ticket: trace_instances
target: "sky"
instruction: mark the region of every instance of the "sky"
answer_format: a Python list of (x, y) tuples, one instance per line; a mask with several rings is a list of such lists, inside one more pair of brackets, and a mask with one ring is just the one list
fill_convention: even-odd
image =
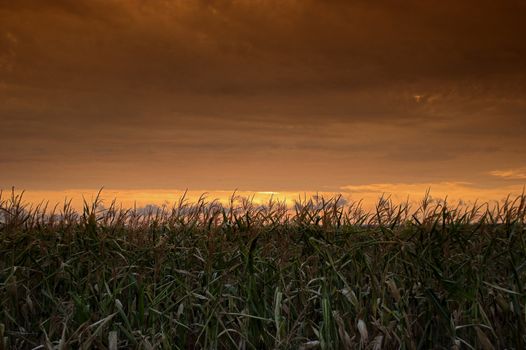
[(519, 0), (488, 1), (484, 0), (377, 0), (234, 0), (230, 1), (136, 0), (0, 0), (0, 189), (25, 189), (32, 199), (94, 192), (103, 186), (115, 197), (157, 200), (188, 189), (193, 193), (208, 192), (218, 196), (237, 190), (254, 194), (342, 193), (353, 198), (373, 197), (390, 192), (402, 198), (408, 194), (420, 195), (429, 187), (432, 193), (453, 195), (465, 199), (500, 199), (508, 193), (520, 193), (526, 181), (526, 1)]

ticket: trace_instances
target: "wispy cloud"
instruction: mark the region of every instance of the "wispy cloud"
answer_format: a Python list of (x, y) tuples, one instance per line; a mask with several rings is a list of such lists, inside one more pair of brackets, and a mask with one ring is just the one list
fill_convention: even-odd
[(517, 180), (522, 180), (526, 179), (526, 167), (520, 167), (520, 168), (501, 170), (495, 170), (490, 172), (490, 175), (497, 177), (504, 178), (502, 179)]
[(420, 200), (425, 194), (429, 190), (433, 198), (443, 198), (447, 197), (449, 201), (457, 201), (461, 200), (465, 202), (484, 201), (490, 201), (503, 199), (508, 194), (517, 195), (522, 193), (523, 189), (522, 185), (511, 185), (491, 187), (485, 187), (467, 182), (445, 182), (405, 183), (382, 183), (358, 185), (348, 185), (341, 188), (344, 193), (348, 193), (351, 197), (364, 199), (365, 202), (372, 202), (383, 194), (388, 195), (396, 201), (404, 200), (409, 197), (412, 200)]
[(2, 33), (0, 31), (0, 71), (4, 70), (8, 72), (12, 70), (16, 56), (15, 49), (15, 45), (16, 47), (18, 41), (16, 37), (10, 32)]
[(361, 185), (347, 185), (342, 187), (342, 190), (358, 193), (374, 193), (383, 192), (390, 193), (403, 192), (408, 193), (425, 191), (428, 189), (436, 188), (441, 189), (447, 188), (451, 189), (456, 188), (462, 188), (469, 187), (472, 183), (464, 182), (437, 182), (433, 183), (377, 183)]

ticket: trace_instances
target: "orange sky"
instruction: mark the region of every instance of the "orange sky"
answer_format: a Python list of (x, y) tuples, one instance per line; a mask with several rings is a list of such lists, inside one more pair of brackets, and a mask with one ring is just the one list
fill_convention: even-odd
[(517, 0), (371, 1), (271, 0), (265, 1), (99, 0), (0, 0), (0, 188), (28, 189), (28, 196), (61, 198), (66, 194), (94, 193), (102, 186), (126, 201), (139, 197), (154, 200), (182, 191), (228, 193), (236, 188), (247, 193), (280, 192), (288, 197), (305, 192), (342, 193), (350, 197), (375, 197), (386, 191), (403, 198), (407, 194), (423, 194), (426, 188), (468, 199), (502, 197), (508, 192), (521, 192), (526, 180), (526, 2)]

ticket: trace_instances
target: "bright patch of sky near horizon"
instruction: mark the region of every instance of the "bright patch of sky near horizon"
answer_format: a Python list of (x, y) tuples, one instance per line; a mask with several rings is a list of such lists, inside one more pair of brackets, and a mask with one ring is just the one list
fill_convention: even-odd
[(278, 0), (260, 1), (100, 0), (0, 1), (0, 188), (28, 189), (27, 196), (60, 198), (69, 193), (93, 193), (103, 185), (125, 200), (146, 194), (153, 200), (188, 187), (193, 192), (230, 193), (236, 188), (247, 193), (278, 192), (293, 196), (305, 192), (342, 193), (354, 197), (391, 192), (402, 198), (408, 193), (423, 195), (427, 186), (437, 193), (450, 193), (463, 198), (499, 199), (509, 192), (520, 193), (526, 178), (526, 16), (525, 1), (353, 1)]
[[(114, 200), (117, 205), (126, 208), (142, 208), (150, 205), (170, 207), (177, 204), (182, 199), (191, 204), (196, 203), (202, 195), (208, 202), (217, 200), (224, 204), (228, 204), (233, 197), (238, 199), (245, 198), (251, 200), (255, 205), (266, 204), (271, 200), (283, 201), (287, 206), (292, 207), (296, 201), (318, 197), (322, 197), (326, 199), (341, 197), (341, 204), (350, 204), (354, 202), (361, 202), (361, 206), (368, 211), (373, 210), (378, 201), (382, 197), (391, 199), (396, 205), (408, 201), (413, 204), (421, 202), (427, 191), (433, 200), (444, 200), (453, 205), (460, 204), (470, 206), (476, 203), (480, 204), (487, 203), (491, 205), (497, 202), (504, 202), (509, 194), (512, 200), (517, 196), (524, 193), (524, 187), (512, 185), (496, 188), (481, 188), (462, 183), (437, 183), (435, 184), (377, 184), (353, 186), (347, 186), (336, 192), (291, 191), (271, 192), (237, 191), (213, 190), (209, 191), (197, 190), (190, 191), (177, 189), (151, 189), (137, 190), (103, 189), (100, 196), (102, 207), (108, 207)], [(35, 205), (41, 203), (46, 204), (49, 210), (56, 206), (58, 210), (62, 209), (63, 204), (71, 201), (72, 206), (77, 210), (82, 210), (85, 201), (92, 204), (99, 190), (89, 189), (68, 189), (57, 191), (36, 190), (27, 192), (15, 191), (15, 195), (22, 195), (24, 203)], [(0, 199), (9, 200), (11, 196), (11, 191), (4, 191)]]

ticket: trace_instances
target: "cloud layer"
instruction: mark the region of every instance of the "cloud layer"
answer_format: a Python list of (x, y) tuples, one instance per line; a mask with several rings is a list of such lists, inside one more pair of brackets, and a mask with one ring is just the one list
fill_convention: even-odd
[(491, 175), (502, 178), (512, 180), (525, 180), (526, 178), (526, 167), (521, 167), (521, 168), (502, 170), (494, 170), (490, 172)]
[(339, 1), (291, 0), (249, 1), (86, 0), (45, 2), (36, 0), (0, 1), (0, 187), (58, 188), (111, 186), (129, 188), (196, 188), (272, 190), (336, 190), (348, 184), (470, 181), (496, 187), (502, 176), (490, 176), (490, 170), (524, 167), (526, 122), (526, 44), (522, 37), (526, 7), (524, 1)]

